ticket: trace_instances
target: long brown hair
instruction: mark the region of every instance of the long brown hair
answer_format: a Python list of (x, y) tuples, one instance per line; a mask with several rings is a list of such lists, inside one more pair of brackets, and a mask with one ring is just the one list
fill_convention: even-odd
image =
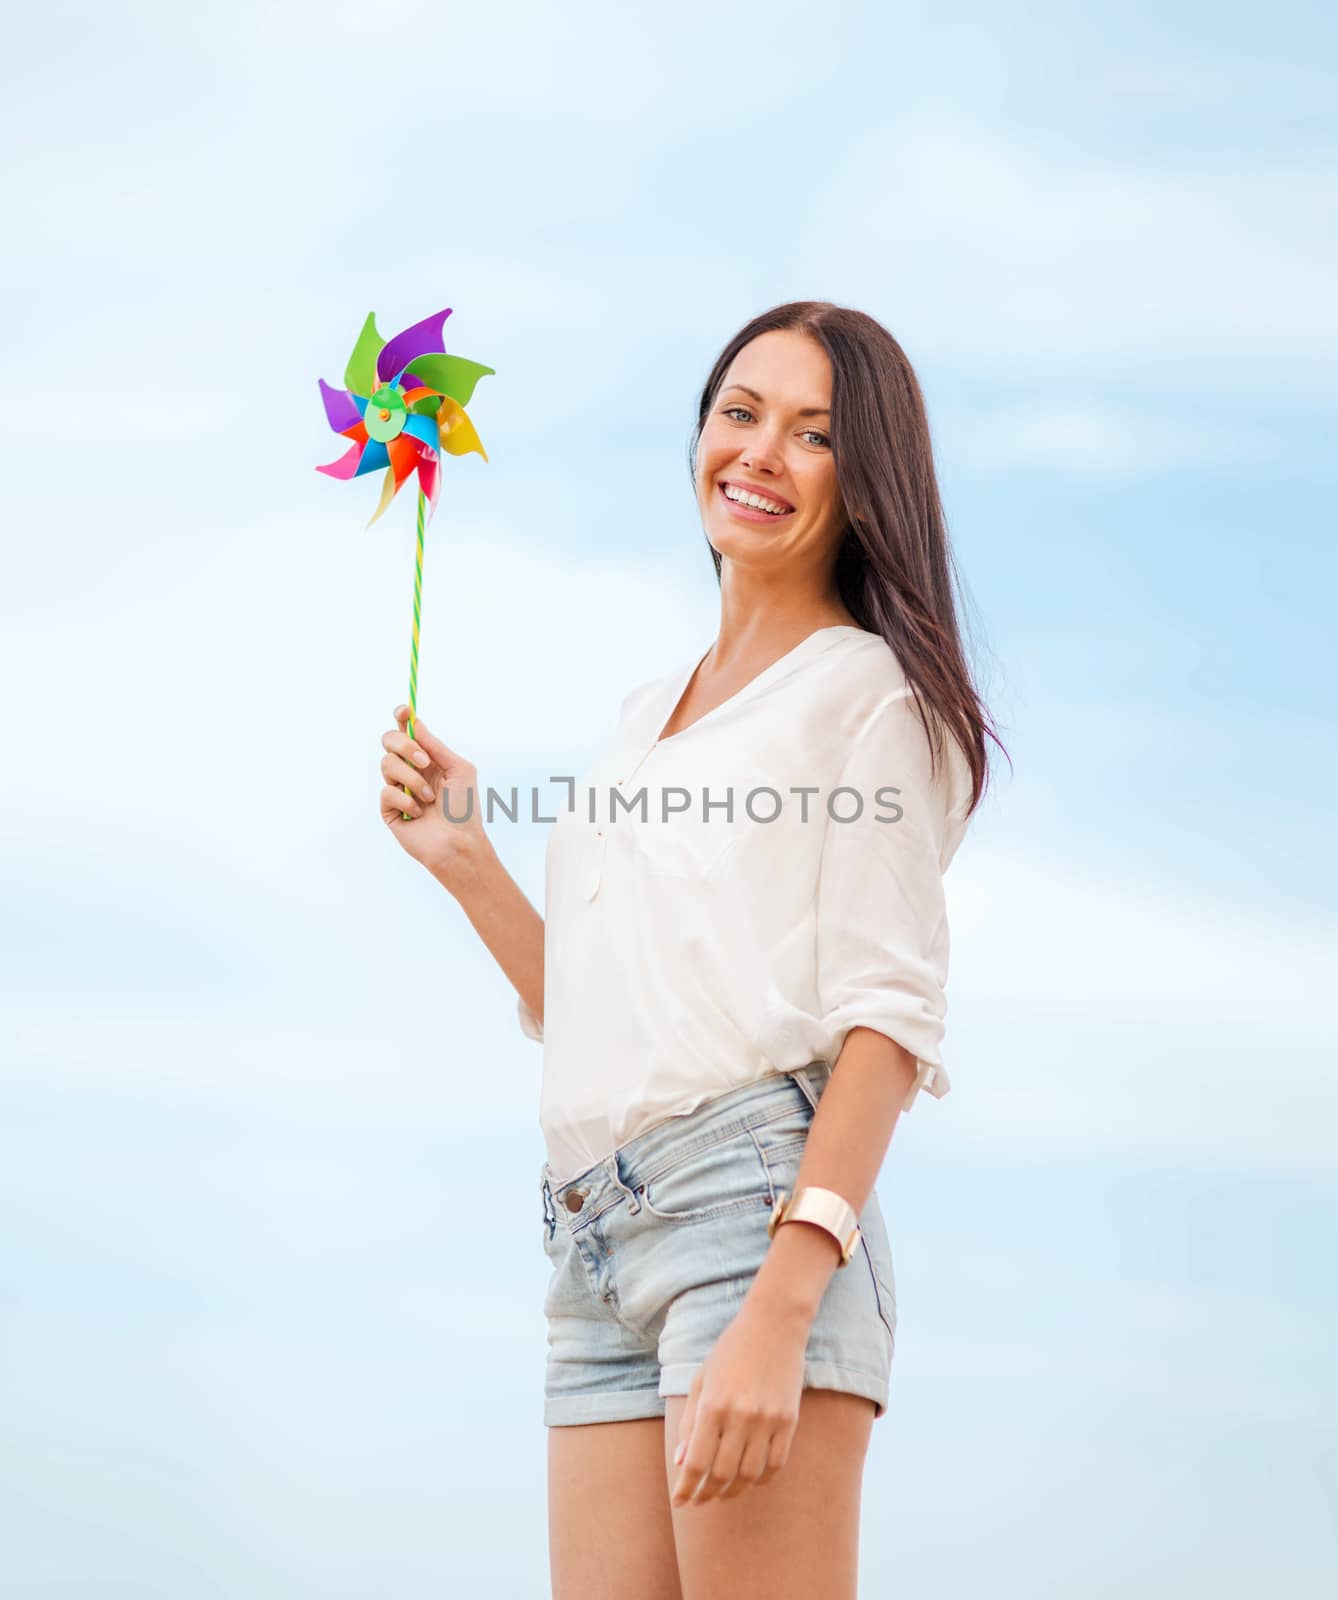
[[(941, 752), (940, 729), (945, 726), (960, 746), (973, 775), (969, 813), (979, 805), (988, 783), (987, 736), (1007, 755), (974, 684), (961, 639), (956, 595), (961, 589), (938, 490), (926, 409), (918, 380), (901, 346), (881, 324), (865, 313), (823, 301), (796, 301), (772, 307), (743, 326), (721, 351), (703, 389), (688, 456), (695, 483), (697, 444), (724, 376), (738, 352), (756, 336), (775, 330), (798, 330), (814, 338), (828, 354), (832, 369), (831, 444), (847, 525), (834, 565), (840, 598), (860, 626), (883, 635), (906, 675), (934, 759)], [(721, 574), (721, 554), (710, 546), (718, 582)]]

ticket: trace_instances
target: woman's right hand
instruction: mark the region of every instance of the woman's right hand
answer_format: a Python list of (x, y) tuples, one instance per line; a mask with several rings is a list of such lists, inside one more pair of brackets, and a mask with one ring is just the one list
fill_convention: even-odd
[[(407, 733), (409, 707), (403, 704), (395, 709), (396, 728), (382, 735), (381, 773), (386, 781), (380, 795), (380, 815), (405, 851), (451, 888), (453, 879), (472, 869), (489, 843), (481, 819), (481, 803), (475, 767), (440, 741), (419, 718), (415, 718), (415, 738)], [(451, 816), (464, 821), (449, 820), (443, 807), (443, 793), (448, 799)], [(412, 793), (403, 792), (406, 783)]]

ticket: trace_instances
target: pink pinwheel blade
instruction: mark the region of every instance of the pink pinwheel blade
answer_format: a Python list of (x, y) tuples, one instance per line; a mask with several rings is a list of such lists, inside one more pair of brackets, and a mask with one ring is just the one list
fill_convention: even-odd
[(425, 446), (421, 451), (418, 469), (419, 485), (428, 502), (427, 514), (425, 522), (430, 520), (439, 496), (441, 478), (439, 453)]
[(358, 407), (349, 391), (332, 388), (322, 380), (318, 380), (327, 418), (333, 431), (342, 433), (362, 420), (363, 413)]
[(338, 479), (348, 480), (357, 475), (360, 460), (365, 446), (360, 442), (352, 445), (348, 451), (335, 462), (317, 466), (316, 470)]
[(444, 353), (443, 330), (445, 320), (451, 313), (451, 308), (446, 308), (407, 328), (390, 339), (382, 348), (377, 357), (376, 371), (380, 382), (385, 383), (396, 377), (413, 358), (428, 353)]

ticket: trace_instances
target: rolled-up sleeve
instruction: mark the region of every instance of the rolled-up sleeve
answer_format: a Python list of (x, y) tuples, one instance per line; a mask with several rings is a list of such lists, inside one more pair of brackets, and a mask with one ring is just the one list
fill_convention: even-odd
[(539, 1042), (543, 1042), (543, 1023), (538, 1020), (522, 998), (517, 996), (517, 1015), (522, 1032), (529, 1038)]
[(886, 1035), (916, 1058), (916, 1077), (901, 1109), (909, 1110), (922, 1088), (940, 1099), (951, 1087), (940, 1052), (945, 1029), (949, 942), (943, 876), (952, 780), (946, 756), (956, 748), (948, 739), (931, 780), (929, 743), (908, 691), (899, 691), (881, 702), (861, 726), (825, 814), (817, 909), (817, 978), (824, 1033), (834, 1063), (850, 1029), (859, 1025)]

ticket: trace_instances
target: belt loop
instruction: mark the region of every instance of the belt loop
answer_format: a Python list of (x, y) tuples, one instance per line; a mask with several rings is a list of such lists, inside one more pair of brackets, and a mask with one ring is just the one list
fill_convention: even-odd
[(808, 1101), (815, 1112), (825, 1083), (825, 1077), (819, 1086), (814, 1083), (814, 1072), (822, 1073), (828, 1064), (818, 1061), (794, 1070), (792, 1074), (800, 1091)]
[(550, 1239), (554, 1236), (557, 1222), (556, 1210), (546, 1170), (541, 1176), (541, 1191), (544, 1208), (544, 1223), (548, 1231)]
[(606, 1161), (606, 1169), (615, 1185), (621, 1189), (629, 1196), (631, 1214), (636, 1215), (642, 1207), (638, 1196), (623, 1180), (619, 1153), (615, 1150)]

